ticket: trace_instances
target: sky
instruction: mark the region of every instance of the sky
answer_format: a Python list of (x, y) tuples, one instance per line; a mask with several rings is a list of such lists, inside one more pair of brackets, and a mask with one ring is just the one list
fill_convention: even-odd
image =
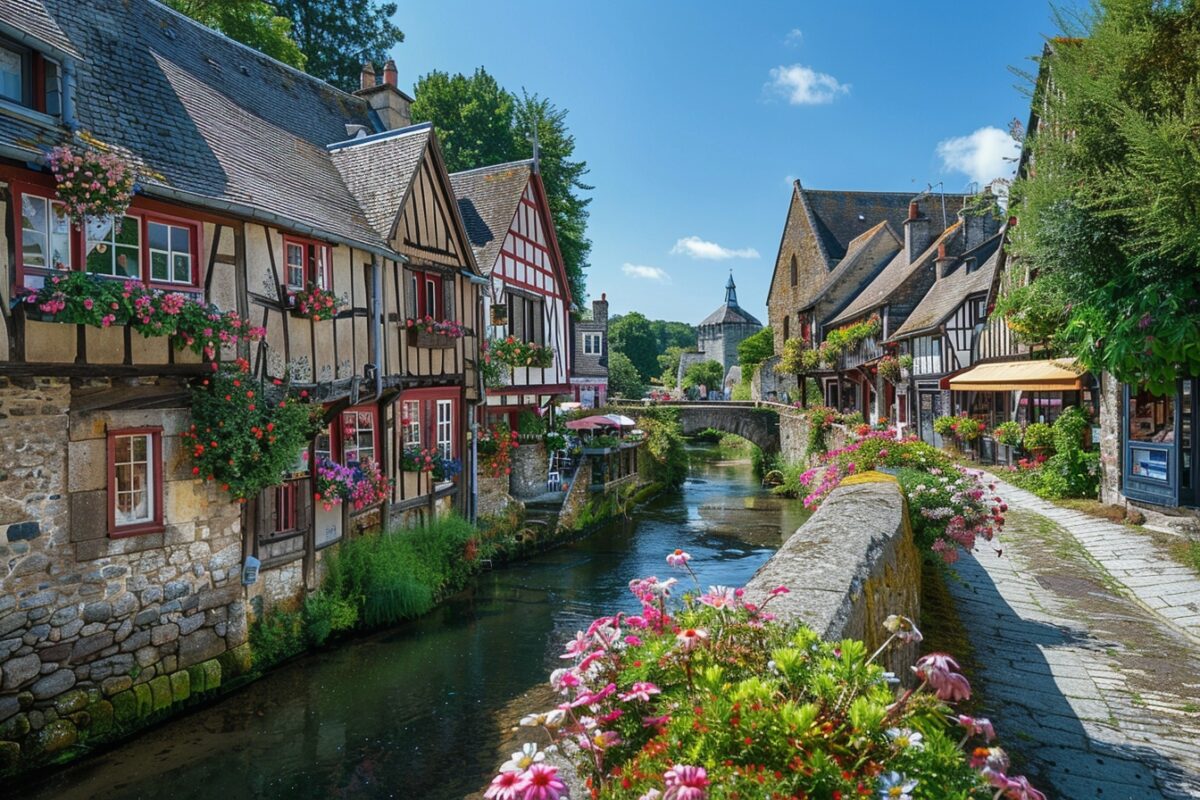
[(956, 193), (1011, 172), (1015, 145), (1007, 135), (1009, 120), (1028, 118), (1026, 83), (1009, 68), (1031, 71), (1043, 43), (1056, 30), (1048, 0), (1010, 0), (1002, 4), (940, 0), (908, 2), (681, 2), (513, 0), (501, 4), (461, 0), (406, 0), (395, 17), (406, 38), (394, 51), (401, 86), (410, 91), (417, 78), (434, 69), (468, 73), (482, 65), (508, 90), (538, 93), (570, 112), (567, 121), (593, 186), (588, 233), (593, 243), (587, 282), (590, 300), (606, 292), (612, 314), (640, 311), (649, 317), (697, 323), (723, 302), (725, 281), (732, 269), (741, 306), (766, 323), (766, 298), (795, 178), (808, 188), (919, 192), (931, 185)]

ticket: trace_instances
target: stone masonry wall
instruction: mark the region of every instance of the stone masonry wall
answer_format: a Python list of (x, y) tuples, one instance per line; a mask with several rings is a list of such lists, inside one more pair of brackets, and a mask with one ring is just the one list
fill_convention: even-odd
[[(240, 578), (241, 544), (240, 508), (218, 490), (193, 479), (179, 435), (190, 419), (185, 408), (70, 412), (79, 395), (105, 388), (93, 384), (74, 387), (66, 380), (0, 378), (0, 641), (0, 773), (39, 763), (77, 745), (94, 743), (139, 726), (199, 693), (209, 691), (248, 667), (247, 616)], [(110, 428), (162, 427), (165, 531), (113, 539), (107, 532), (107, 432)]]
[[(804, 463), (808, 461), (806, 454), (808, 443), (808, 420), (803, 410), (788, 411), (781, 408), (779, 422), (780, 456), (783, 461), (789, 464)], [(827, 435), (827, 445), (830, 450), (842, 448), (851, 442), (853, 437), (849, 430), (840, 425), (835, 425)]]
[(547, 490), (548, 456), (545, 446), (541, 441), (533, 443), (522, 443), (511, 451), (510, 460), (511, 470), (509, 490), (515, 498), (526, 499), (544, 494)]
[[(762, 601), (772, 589), (783, 584), (792, 591), (772, 601), (772, 611), (782, 619), (806, 624), (827, 640), (853, 638), (865, 641), (869, 651), (878, 648), (888, 636), (882, 624), (890, 614), (901, 614), (918, 621), (922, 562), (912, 538), (905, 502), (895, 478), (879, 473), (867, 473), (848, 479), (832, 492), (812, 517), (796, 531), (747, 584), (747, 598)], [(915, 643), (890, 650), (885, 658), (889, 670), (905, 676), (918, 654)]]

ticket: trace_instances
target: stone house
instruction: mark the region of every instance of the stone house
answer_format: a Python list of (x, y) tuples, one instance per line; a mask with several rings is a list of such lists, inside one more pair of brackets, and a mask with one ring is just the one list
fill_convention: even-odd
[[(724, 303), (697, 325), (697, 351), (703, 355), (702, 360), (715, 360), (722, 364), (723, 375), (728, 375), (730, 369), (738, 363), (738, 344), (761, 329), (762, 325), (755, 317), (739, 306), (736, 293), (736, 287), (731, 271), (725, 287)], [(709, 387), (719, 392), (721, 386)], [(681, 358), (681, 369), (685, 370), (684, 363)], [(682, 370), (677, 383), (681, 384)]]
[[(297, 597), (319, 582), (324, 551), (344, 536), (452, 507), (471, 511), (469, 420), (481, 399), (478, 332), (482, 327), (481, 277), (431, 128), (409, 125), (408, 103), (389, 61), (381, 83), (365, 68), (361, 93), (348, 94), (242, 46), (151, 0), (88, 4), (65, 0), (0, 4), (0, 52), (6, 80), (0, 106), (0, 456), (0, 770), (48, 757), (78, 742), (100, 742), (116, 725), (124, 730), (248, 668), (247, 621), (263, 606)], [(190, 427), (189, 386), (236, 356), (246, 360), (251, 378), (268, 396), (275, 381), (288, 381), (320, 407), (326, 428), (278, 485), (240, 505), (218, 486), (195, 477), (182, 435)], [(121, 326), (63, 324), (20, 299), (70, 271), (139, 282), (184, 301), (209, 303), (265, 330), (260, 341), (226, 344), (203, 356)], [(121, 222), (91, 218), (78, 230), (64, 217), (44, 151), (58, 144), (84, 142), (116, 155), (139, 174), (140, 189)], [(394, 486), (384, 502), (356, 511), (314, 508), (311, 467), (322, 456), (347, 464), (378, 463)], [(429, 474), (404, 471), (403, 449), (418, 444), (467, 463), (456, 480), (434, 482)], [(341, 297), (344, 305), (334, 319), (314, 320), (294, 308), (296, 295), (317, 287)], [(405, 324), (424, 315), (456, 322), (465, 336), (428, 338)]]
[(591, 319), (572, 319), (572, 337), (573, 351), (571, 355), (571, 397), (586, 408), (601, 408), (607, 403), (608, 383), (608, 305), (606, 294), (602, 293), (599, 300), (593, 301)]

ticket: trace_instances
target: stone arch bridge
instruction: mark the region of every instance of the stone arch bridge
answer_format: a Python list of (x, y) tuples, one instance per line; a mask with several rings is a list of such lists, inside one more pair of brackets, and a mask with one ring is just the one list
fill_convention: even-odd
[[(685, 435), (697, 434), (707, 429), (712, 429), (741, 436), (756, 445), (765, 453), (777, 453), (780, 449), (779, 414), (776, 410), (754, 402), (728, 401), (707, 401), (703, 402), (663, 402), (652, 404), (657, 408), (674, 408), (678, 410), (682, 431)], [(643, 407), (642, 403), (612, 403), (633, 413)]]

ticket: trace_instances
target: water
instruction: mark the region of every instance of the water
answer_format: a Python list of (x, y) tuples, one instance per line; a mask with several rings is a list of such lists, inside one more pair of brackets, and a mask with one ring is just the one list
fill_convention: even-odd
[(72, 765), (20, 792), (23, 800), (127, 799), (168, 797), (172, 800), (266, 798), (414, 798), (457, 800), (478, 791), (507, 754), (510, 731), (522, 715), (552, 702), (544, 683), (565, 641), (597, 616), (637, 607), (626, 587), (631, 577), (672, 574), (663, 557), (678, 546), (691, 552), (694, 566), (704, 583), (742, 585), (805, 518), (799, 502), (775, 500), (760, 489), (748, 465), (699, 459), (682, 492), (640, 508), (631, 524), (613, 524), (582, 541), (478, 577), (467, 590), (421, 620), (295, 662), (214, 705), (148, 731), (114, 749)]

